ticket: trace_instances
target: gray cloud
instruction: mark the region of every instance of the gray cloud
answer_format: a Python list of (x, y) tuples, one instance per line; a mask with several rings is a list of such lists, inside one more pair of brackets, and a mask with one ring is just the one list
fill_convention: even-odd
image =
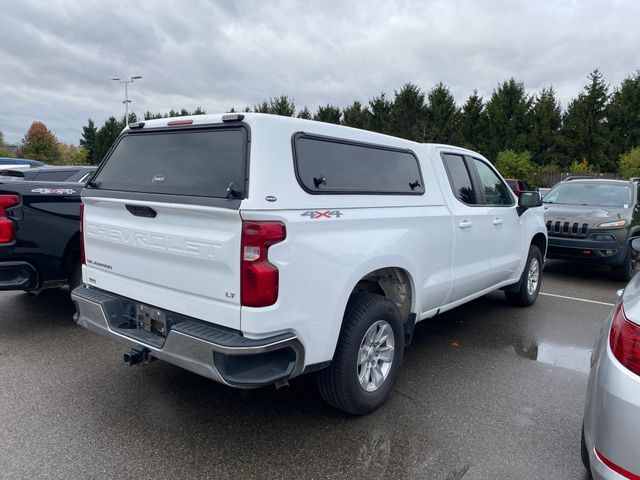
[(201, 106), (212, 112), (255, 105), (270, 96), (289, 94), (300, 109), (305, 104), (311, 109), (328, 102), (344, 106), (357, 98), (363, 102), (383, 91), (390, 94), (408, 80), (427, 90), (440, 80), (449, 86), (460, 104), (475, 88), (487, 98), (497, 83), (512, 76), (524, 83), (532, 94), (552, 84), (565, 104), (580, 91), (590, 70), (598, 66), (613, 87), (640, 67), (640, 35), (637, 25), (640, 3), (634, 0), (596, 1), (549, 0), (545, 2), (522, 0), (381, 1), (216, 1), (65, 1), (49, 2), (30, 0), (3, 5), (3, 27), (0, 31), (0, 129), (9, 141), (19, 141), (33, 120), (43, 120), (65, 143), (77, 143), (84, 123), (91, 116), (99, 125), (110, 115), (123, 115), (122, 86), (109, 80), (111, 76), (144, 75), (130, 90), (135, 113)]

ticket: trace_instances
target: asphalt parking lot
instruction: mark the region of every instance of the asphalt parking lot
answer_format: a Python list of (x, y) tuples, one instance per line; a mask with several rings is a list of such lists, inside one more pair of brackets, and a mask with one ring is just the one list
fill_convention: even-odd
[(462, 479), (587, 479), (580, 461), (580, 429), (590, 353), (595, 336), (615, 301), (615, 291), (625, 285), (609, 279), (607, 269), (577, 266), (550, 261), (543, 277), (542, 295), (531, 309), (510, 307), (498, 291), (430, 321), (419, 324), (391, 399), (380, 409), (367, 417), (351, 418), (323, 404), (309, 375), (292, 382), (288, 390), (263, 389), (249, 392), (235, 391), (159, 361), (144, 367), (128, 367), (121, 362), (122, 347), (77, 326), (72, 322), (73, 308), (66, 291), (46, 292), (34, 298), (22, 293), (0, 293), (0, 478), (311, 478), (411, 478), (453, 480)]

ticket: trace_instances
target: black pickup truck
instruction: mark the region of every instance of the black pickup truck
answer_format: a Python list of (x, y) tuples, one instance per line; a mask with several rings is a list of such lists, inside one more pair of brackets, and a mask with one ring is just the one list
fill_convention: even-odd
[(73, 287), (80, 283), (81, 275), (80, 204), (80, 194), (86, 182), (48, 182), (15, 180), (2, 181), (0, 176), (0, 290), (22, 290), (36, 293), (43, 289), (67, 285)]

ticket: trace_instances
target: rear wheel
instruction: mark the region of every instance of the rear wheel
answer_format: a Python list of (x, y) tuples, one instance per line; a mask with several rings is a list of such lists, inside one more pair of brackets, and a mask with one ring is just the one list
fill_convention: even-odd
[(329, 367), (319, 373), (317, 378), (319, 390), (324, 400), (334, 407), (354, 415), (363, 415), (372, 411), (381, 405), (389, 395), (397, 376), (403, 357), (404, 344), (403, 326), (400, 313), (394, 302), (383, 296), (369, 293), (355, 293), (350, 299), (344, 316), (342, 329), (333, 361)]
[(612, 267), (612, 275), (615, 280), (628, 282), (633, 276), (635, 269), (635, 261), (632, 256), (630, 247), (627, 248), (627, 253), (623, 262), (621, 265)]
[(542, 275), (542, 255), (539, 249), (535, 245), (531, 245), (525, 267), (519, 282), (513, 287), (505, 291), (505, 296), (510, 303), (521, 306), (531, 306), (536, 300), (540, 290)]

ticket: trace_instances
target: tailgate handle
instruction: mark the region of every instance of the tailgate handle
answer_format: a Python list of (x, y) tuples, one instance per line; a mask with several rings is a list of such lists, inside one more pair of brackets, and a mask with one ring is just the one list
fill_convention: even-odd
[(125, 207), (132, 215), (141, 217), (154, 218), (157, 216), (157, 212), (151, 208), (146, 206), (132, 205), (127, 204)]

